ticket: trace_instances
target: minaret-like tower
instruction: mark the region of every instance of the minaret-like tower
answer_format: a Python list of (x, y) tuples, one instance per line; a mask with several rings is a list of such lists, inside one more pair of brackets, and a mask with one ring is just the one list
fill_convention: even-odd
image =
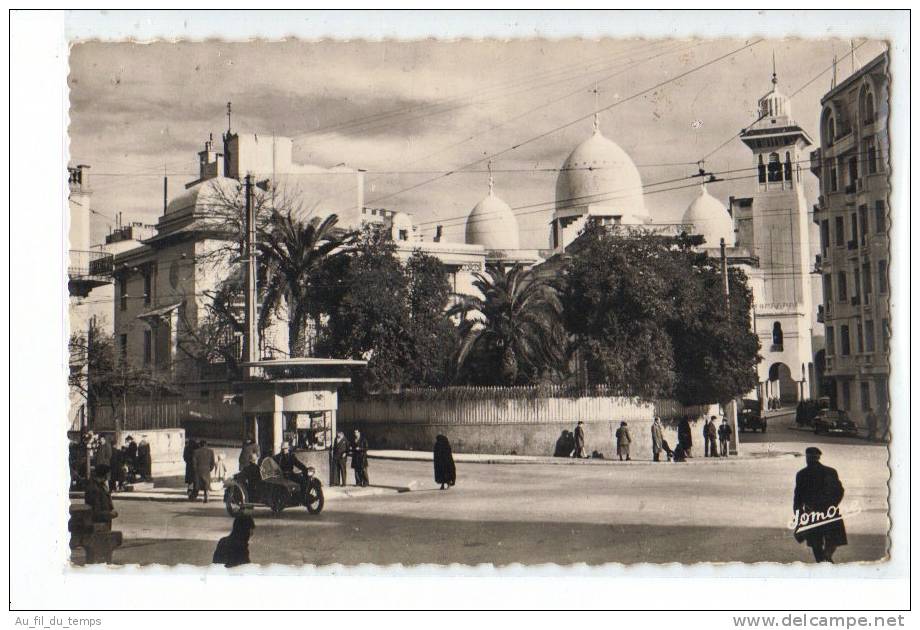
[(808, 157), (805, 149), (813, 143), (807, 133), (792, 120), (789, 99), (779, 91), (774, 57), (771, 90), (759, 100), (758, 120), (741, 134), (741, 139), (752, 151), (756, 174), (751, 211), (751, 253), (758, 258), (762, 290), (755, 298), (755, 325), (761, 342), (763, 359), (758, 368), (762, 396), (781, 399), (787, 404), (809, 396), (809, 376), (812, 360), (811, 338), (812, 306), (810, 275), (811, 270), (808, 209), (804, 195), (803, 175), (809, 171), (801, 166)]

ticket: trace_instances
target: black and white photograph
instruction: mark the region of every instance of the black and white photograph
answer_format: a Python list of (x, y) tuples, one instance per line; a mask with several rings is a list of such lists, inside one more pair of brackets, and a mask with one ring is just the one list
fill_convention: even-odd
[[(69, 477), (58, 480), (67, 524), (60, 532), (61, 568), (73, 580), (107, 569), (221, 571), (251, 579), (275, 569), (386, 567), (514, 567), (531, 575), (577, 567), (613, 575), (641, 565), (680, 574), (682, 566), (799, 568), (804, 571), (881, 571), (910, 549), (891, 540), (892, 505), (910, 498), (892, 493), (893, 445), (909, 441), (907, 366), (891, 359), (910, 331), (891, 308), (908, 300), (908, 253), (892, 249), (895, 225), (908, 226), (909, 198), (892, 188), (907, 122), (891, 95), (909, 88), (909, 77), (891, 72), (910, 55), (877, 28), (800, 32), (642, 32), (643, 13), (597, 12), (596, 20), (630, 21), (633, 35), (468, 37), (117, 37), (84, 35), (94, 13), (76, 12), (83, 36), (67, 37), (62, 77), (61, 171), (41, 174), (63, 187), (60, 221), (63, 299), (62, 379), (49, 377), (47, 392), (66, 392), (62, 417), (43, 417), (32, 440), (66, 442)], [(751, 13), (709, 12), (711, 21), (754, 20)], [(283, 22), (286, 13), (256, 12), (257, 21)], [(902, 12), (868, 11), (866, 15), (897, 22)], [(374, 11), (335, 13), (373, 23)], [(475, 10), (457, 18), (488, 20), (491, 12)]]

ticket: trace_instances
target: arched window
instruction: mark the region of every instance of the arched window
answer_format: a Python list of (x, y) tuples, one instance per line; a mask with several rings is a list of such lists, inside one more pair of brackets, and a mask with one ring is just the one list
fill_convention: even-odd
[(780, 322), (774, 322), (772, 334), (773, 346), (781, 350), (783, 345), (783, 333), (782, 328)]
[(826, 144), (829, 146), (833, 145), (836, 135), (835, 123), (833, 115), (830, 115), (827, 120), (826, 133)]
[(865, 117), (864, 122), (869, 123), (874, 122), (875, 118), (875, 100), (873, 95), (871, 91), (867, 91), (865, 95), (865, 105), (864, 103)]
[(767, 166), (768, 174), (768, 182), (780, 182), (782, 179), (782, 165), (780, 162), (780, 158), (778, 153), (774, 152), (769, 155), (768, 168)]
[(766, 183), (766, 167), (764, 163), (763, 156), (761, 153), (758, 157), (758, 177), (759, 183)]
[(785, 181), (792, 181), (792, 167), (791, 156), (788, 150), (785, 155)]

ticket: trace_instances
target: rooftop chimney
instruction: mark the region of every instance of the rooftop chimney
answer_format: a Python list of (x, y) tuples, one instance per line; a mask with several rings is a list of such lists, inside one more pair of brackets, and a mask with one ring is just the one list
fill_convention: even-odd
[(436, 228), (436, 232), (434, 238), (434, 242), (441, 242), (443, 238), (443, 225), (437, 225)]

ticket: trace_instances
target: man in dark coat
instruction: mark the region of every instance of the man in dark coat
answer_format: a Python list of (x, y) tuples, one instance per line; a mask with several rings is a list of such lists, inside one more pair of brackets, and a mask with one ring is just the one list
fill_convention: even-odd
[(91, 507), (93, 521), (103, 523), (112, 521), (118, 514), (114, 509), (110, 494), (107, 487), (106, 480), (110, 472), (108, 465), (102, 464), (95, 467), (93, 473), (87, 483), (84, 496), (85, 504)]
[(143, 481), (149, 481), (152, 475), (152, 464), (151, 449), (149, 444), (146, 439), (146, 435), (142, 436), (137, 448), (138, 468), (139, 475)]
[(204, 503), (208, 503), (208, 495), (210, 487), (211, 473), (214, 469), (216, 464), (216, 458), (213, 450), (208, 447), (205, 440), (201, 440), (198, 447), (194, 452), (192, 456), (192, 461), (194, 477), (193, 480), (194, 488), (192, 498), (193, 500), (197, 498), (198, 493), (203, 491), (204, 495)]
[(99, 443), (95, 453), (95, 466), (105, 466), (109, 476), (111, 476), (111, 469), (110, 469), (113, 451), (110, 443), (104, 436), (100, 435), (99, 438)]
[(806, 542), (813, 552), (816, 562), (833, 562), (834, 551), (848, 542), (844, 525), (839, 509), (839, 504), (844, 495), (844, 489), (839, 479), (837, 471), (820, 463), (821, 451), (815, 447), (810, 447), (805, 450), (807, 466), (797, 473), (794, 493), (793, 508), (797, 526), (795, 532), (795, 537), (798, 542)]
[(453, 459), (451, 446), (447, 437), (443, 435), (437, 435), (433, 451), (434, 474), (436, 483), (440, 484), (442, 491), (456, 484), (456, 473), (455, 464)]
[(285, 441), (281, 443), (280, 452), (272, 457), (279, 466), (284, 477), (299, 482), (303, 491), (306, 481), (305, 474), (301, 474), (295, 473), (295, 468), (304, 473), (307, 471), (307, 466), (300, 461), (292, 450), (289, 442)]
[(255, 443), (252, 439), (246, 439), (242, 446), (239, 458), (239, 470), (241, 471), (250, 463), (252, 454), (255, 454), (257, 458), (261, 455), (259, 445)]
[(255, 523), (251, 516), (245, 515), (235, 516), (231, 532), (228, 536), (220, 539), (214, 552), (212, 562), (216, 564), (222, 564), (226, 567), (230, 568), (250, 563), (249, 548), (249, 542), (252, 532), (255, 528)]
[(718, 457), (717, 446), (717, 430), (715, 424), (716, 416), (711, 416), (709, 420), (703, 425), (704, 445), (704, 451), (705, 457)]
[(333, 485), (340, 486), (345, 486), (347, 478), (347, 462), (349, 446), (346, 438), (344, 432), (338, 431), (335, 438), (333, 448)]
[(352, 466), (355, 476), (355, 485), (365, 487), (369, 485), (369, 479), (367, 470), (368, 466), (367, 456), (368, 444), (367, 439), (362, 435), (358, 429), (354, 429), (354, 438), (351, 446)]
[(183, 453), (183, 459), (186, 465), (185, 470), (185, 475), (184, 480), (186, 484), (190, 486), (194, 481), (194, 468), (192, 459), (197, 446), (197, 443), (193, 440), (187, 438)]
[(720, 455), (726, 458), (729, 454), (729, 445), (732, 433), (732, 429), (728, 422), (728, 419), (723, 417), (722, 423), (718, 428), (718, 434), (720, 450)]
[(138, 446), (133, 437), (129, 435), (125, 440), (125, 464), (127, 465), (129, 473), (137, 474), (138, 466)]
[(692, 444), (692, 433), (689, 420), (687, 416), (683, 417), (678, 425), (677, 434), (678, 432), (678, 446), (686, 457), (691, 456)]
[(575, 448), (574, 449), (574, 457), (579, 458), (588, 458), (588, 455), (586, 451), (586, 440), (584, 426), (584, 421), (578, 421), (574, 433)]
[(113, 492), (124, 489), (125, 479), (125, 452), (123, 447), (112, 449), (112, 454), (110, 460), (109, 487), (110, 492)]
[(630, 450), (631, 437), (629, 432), (627, 423), (623, 420), (617, 430), (615, 435), (616, 439), (617, 451), (618, 457), (620, 461), (631, 461)]

